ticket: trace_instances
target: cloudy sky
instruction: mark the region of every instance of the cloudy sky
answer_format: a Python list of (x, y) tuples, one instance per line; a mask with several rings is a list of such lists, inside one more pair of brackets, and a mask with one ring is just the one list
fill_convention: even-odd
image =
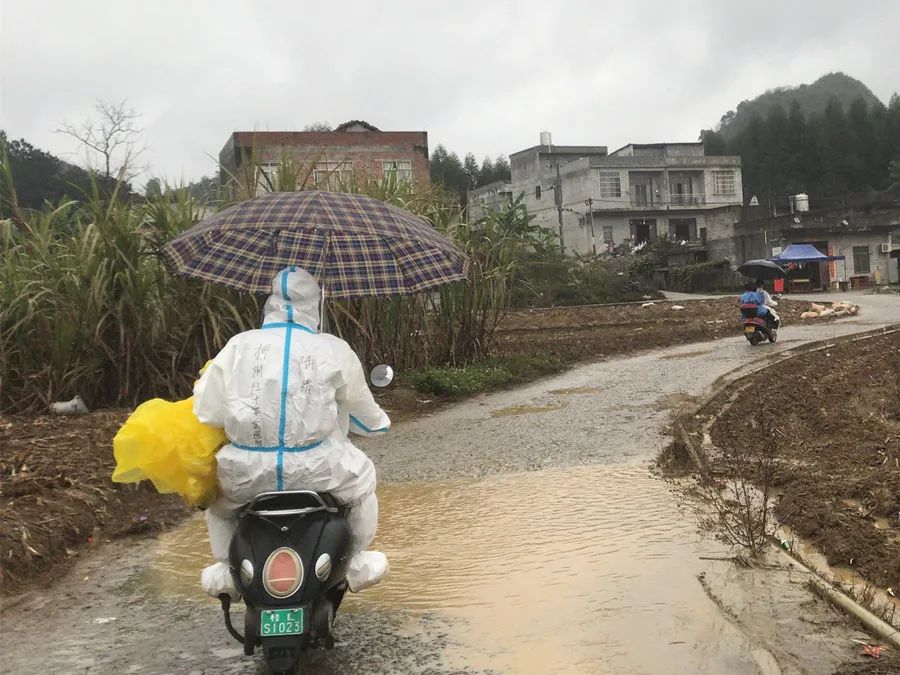
[(539, 130), (551, 130), (556, 144), (605, 144), (613, 148), (630, 141), (691, 140), (740, 101), (775, 86), (810, 82), (827, 71), (842, 70), (862, 80), (885, 102), (900, 85), (900, 44), (895, 33), (900, 21), (900, 4), (894, 0), (773, 2), (761, 0), (604, 2), (598, 0), (537, 2), (394, 0), (390, 2), (275, 0), (0, 0), (0, 128), (57, 154), (73, 153), (75, 146), (55, 131), (63, 120), (76, 121), (89, 116), (96, 100), (125, 101), (139, 113), (149, 150), (144, 159), (153, 174), (175, 180), (213, 173), (218, 152), (232, 130), (295, 130), (313, 122), (364, 119), (385, 130), (428, 130), (431, 149), (440, 142), (460, 154), (507, 154), (537, 143)]

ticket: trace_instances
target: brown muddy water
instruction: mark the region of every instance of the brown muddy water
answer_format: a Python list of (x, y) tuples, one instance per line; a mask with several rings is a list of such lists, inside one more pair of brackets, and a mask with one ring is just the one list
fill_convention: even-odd
[[(899, 589), (884, 589), (872, 586), (853, 568), (848, 566), (829, 564), (827, 557), (811, 543), (798, 535), (786, 526), (782, 526), (778, 534), (779, 538), (788, 541), (791, 549), (809, 568), (814, 570), (823, 578), (835, 584), (848, 595), (855, 599), (876, 615), (896, 628), (900, 628), (900, 600), (897, 596)], [(872, 526), (877, 529), (890, 529), (892, 524), (886, 519), (876, 519)], [(843, 500), (847, 502), (856, 500)]]
[[(737, 673), (773, 672), (767, 655), (755, 654), (744, 636), (727, 620), (696, 578), (704, 556), (723, 556), (722, 547), (697, 535), (694, 519), (681, 513), (668, 484), (649, 476), (645, 467), (602, 468), (596, 467), (504, 475), (483, 480), (380, 486), (381, 518), (376, 546), (390, 557), (391, 575), (380, 585), (350, 599), (343, 609), (348, 612), (395, 610), (413, 615), (437, 612), (451, 621), (451, 644), (445, 655), (448, 666), (517, 673), (576, 672), (658, 673), (684, 672)], [(203, 520), (194, 519), (178, 530), (161, 536), (158, 553), (144, 580), (160, 593), (203, 599), (198, 572), (210, 561)]]

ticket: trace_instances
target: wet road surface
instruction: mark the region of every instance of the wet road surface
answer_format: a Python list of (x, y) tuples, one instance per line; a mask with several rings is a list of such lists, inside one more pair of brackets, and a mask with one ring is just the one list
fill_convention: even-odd
[[(666, 483), (650, 475), (646, 465), (666, 441), (666, 425), (671, 409), (702, 393), (719, 376), (767, 352), (900, 320), (900, 298), (868, 296), (853, 298), (864, 306), (864, 315), (847, 322), (783, 328), (779, 344), (751, 349), (741, 337), (591, 364), (514, 391), (484, 396), (397, 428), (389, 438), (365, 446), (380, 470), (382, 511), (377, 547), (389, 554), (393, 569), (388, 581), (347, 603), (337, 625), (338, 649), (315, 654), (309, 672), (722, 673), (829, 672), (854, 655), (852, 628), (785, 571), (742, 570), (720, 559), (730, 555), (720, 544), (698, 533), (694, 516)], [(197, 578), (208, 557), (202, 520), (196, 519), (158, 539), (107, 544), (85, 559), (55, 589), (34, 593), (0, 615), (4, 646), (0, 672), (115, 673), (223, 673), (262, 672), (260, 660), (246, 658), (225, 631), (218, 606), (199, 592)]]

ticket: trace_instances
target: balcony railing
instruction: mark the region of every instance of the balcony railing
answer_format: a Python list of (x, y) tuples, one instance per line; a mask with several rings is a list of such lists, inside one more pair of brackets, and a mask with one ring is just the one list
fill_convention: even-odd
[(699, 206), (705, 204), (705, 195), (699, 194), (669, 194), (670, 206)]
[(630, 197), (630, 202), (631, 206), (646, 208), (664, 208), (668, 206), (685, 207), (691, 207), (706, 205), (705, 195), (701, 194), (670, 194), (667, 201), (663, 196), (648, 196), (632, 193)]

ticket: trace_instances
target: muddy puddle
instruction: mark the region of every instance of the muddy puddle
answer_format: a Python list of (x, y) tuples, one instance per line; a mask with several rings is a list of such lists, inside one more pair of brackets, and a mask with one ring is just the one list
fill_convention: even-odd
[(689, 359), (713, 353), (714, 350), (694, 350), (696, 351), (681, 352), (659, 356), (660, 360), (668, 360)]
[[(576, 672), (659, 673), (677, 672), (752, 673), (761, 669), (743, 635), (727, 621), (696, 579), (702, 557), (722, 555), (720, 545), (697, 536), (694, 519), (681, 513), (667, 484), (649, 477), (644, 467), (570, 469), (508, 475), (482, 480), (380, 486), (381, 524), (375, 547), (388, 553), (392, 573), (381, 585), (346, 601), (343, 612), (391, 611), (444, 616), (453, 628), (446, 656), (448, 666), (518, 673)], [(158, 555), (142, 580), (156, 592), (204, 600), (198, 582), (200, 569), (210, 561), (203, 520), (198, 518), (160, 538)]]
[(490, 413), (492, 417), (504, 417), (556, 411), (562, 408), (564, 404), (551, 404), (547, 405), (527, 405), (507, 407), (494, 410)]
[(551, 389), (548, 393), (552, 395), (564, 395), (599, 394), (604, 390), (600, 387), (590, 386), (584, 386), (582, 387), (574, 387), (552, 390)]

